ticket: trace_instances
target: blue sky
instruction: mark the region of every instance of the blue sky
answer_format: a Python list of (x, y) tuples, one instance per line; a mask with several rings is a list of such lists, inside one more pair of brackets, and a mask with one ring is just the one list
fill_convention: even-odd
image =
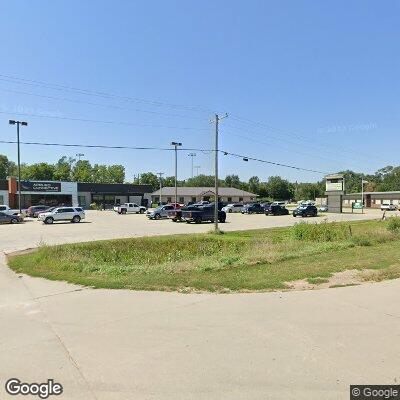
[[(146, 1), (37, 1), (5, 0), (0, 3), (0, 32), (2, 52), (0, 70), (0, 140), (15, 140), (15, 128), (8, 125), (8, 118), (26, 119), (30, 125), (22, 130), (22, 140), (70, 143), (167, 147), (171, 140), (181, 141), (187, 147), (211, 149), (213, 139), (212, 112), (229, 113), (229, 117), (221, 122), (220, 147), (235, 153), (330, 172), (348, 168), (368, 173), (388, 164), (398, 164), (400, 113), (400, 23), (400, 3), (396, 1), (284, 1)], [(82, 151), (92, 163), (119, 163), (125, 165), (128, 181), (135, 174), (147, 171), (160, 171), (173, 175), (173, 155), (169, 152), (59, 148), (23, 146), (22, 157), (25, 162), (55, 161), (62, 155), (72, 155)], [(236, 172), (243, 180), (257, 174), (262, 180), (277, 174), (292, 180), (309, 181), (320, 179), (321, 175), (293, 170), (221, 156), (220, 176)], [(15, 77), (124, 96), (131, 98), (89, 96), (65, 90), (54, 90), (42, 85), (24, 84), (4, 76)], [(213, 173), (211, 154), (197, 152), (195, 163), (202, 173)], [(183, 179), (191, 175), (190, 158), (183, 151), (179, 157), (179, 175)], [(1, 144), (0, 152), (16, 160), (16, 145)], [(73, 121), (63, 118), (127, 122), (125, 124)], [(62, 118), (45, 118), (20, 115), (16, 113), (48, 115)]]

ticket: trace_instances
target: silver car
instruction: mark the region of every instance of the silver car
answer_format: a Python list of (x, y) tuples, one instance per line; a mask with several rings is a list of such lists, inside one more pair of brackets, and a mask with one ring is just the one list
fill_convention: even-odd
[(153, 210), (148, 212), (146, 216), (150, 219), (155, 219), (157, 220), (163, 218), (168, 218), (168, 212), (174, 210), (174, 206), (172, 205), (162, 205)]
[(75, 223), (77, 223), (84, 219), (85, 219), (85, 213), (83, 209), (79, 207), (57, 207), (52, 210), (48, 212), (43, 212), (38, 215), (38, 221), (42, 221), (46, 224), (51, 224), (56, 221), (69, 221)]
[(226, 213), (239, 213), (242, 211), (243, 205), (238, 203), (234, 204), (229, 204), (221, 209)]

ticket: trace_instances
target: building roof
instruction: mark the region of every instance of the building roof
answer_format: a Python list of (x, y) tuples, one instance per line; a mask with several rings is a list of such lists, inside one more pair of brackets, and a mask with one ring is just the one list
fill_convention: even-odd
[[(177, 190), (179, 196), (201, 196), (207, 194), (214, 194), (214, 187), (178, 187)], [(257, 195), (244, 190), (228, 187), (219, 187), (218, 191), (220, 196), (231, 197), (243, 197), (245, 196), (256, 197)], [(175, 193), (175, 187), (162, 187), (162, 196), (173, 196)], [(154, 192), (153, 191), (152, 196), (160, 196), (160, 190), (158, 190)]]

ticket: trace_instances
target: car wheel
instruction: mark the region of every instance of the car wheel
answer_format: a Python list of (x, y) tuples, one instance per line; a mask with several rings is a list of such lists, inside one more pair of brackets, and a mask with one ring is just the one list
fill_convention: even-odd
[(53, 224), (54, 220), (52, 217), (47, 217), (44, 222), (46, 224)]
[(10, 222), (11, 224), (15, 224), (19, 222), (17, 218), (12, 218)]
[(127, 210), (123, 209), (121, 212), (121, 214), (126, 214), (127, 212)]
[(228, 212), (231, 213), (234, 211), (231, 209), (229, 209)]
[(71, 223), (72, 222), (75, 223), (79, 223), (81, 221), (81, 217), (77, 215), (75, 215), (72, 219)]
[(153, 217), (157, 220), (159, 220), (161, 217), (161, 215), (159, 214), (157, 214)]
[(226, 219), (226, 217), (224, 216), (220, 218), (219, 221), (221, 223), (225, 223)]
[(196, 224), (200, 224), (202, 221), (201, 217), (196, 217), (195, 222)]
[(143, 214), (145, 210), (144, 209), (140, 209), (140, 214)]

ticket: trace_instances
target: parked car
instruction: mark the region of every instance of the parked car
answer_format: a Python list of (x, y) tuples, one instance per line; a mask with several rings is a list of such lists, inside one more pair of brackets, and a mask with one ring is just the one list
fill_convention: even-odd
[(328, 205), (322, 205), (319, 207), (319, 211), (322, 212), (328, 212)]
[(30, 217), (35, 218), (38, 216), (38, 213), (48, 210), (51, 207), (47, 205), (37, 205), (35, 206), (30, 206), (26, 211), (26, 216)]
[(283, 215), (289, 215), (289, 211), (283, 206), (278, 204), (274, 204), (274, 203), (265, 209), (265, 215), (269, 216), (270, 215), (274, 216)]
[(316, 217), (318, 213), (318, 212), (317, 208), (313, 205), (301, 205), (293, 211), (293, 216), (295, 217), (299, 216), (304, 217)]
[(4, 212), (0, 212), (0, 224), (5, 224), (9, 223), (10, 224), (14, 224), (18, 223), (23, 222), (23, 217), (19, 215), (11, 215)]
[(112, 209), (119, 214), (124, 214), (131, 213), (142, 214), (146, 211), (146, 207), (137, 205), (136, 203), (124, 203), (124, 204), (116, 206)]
[(237, 203), (233, 204), (229, 204), (222, 208), (223, 211), (227, 213), (236, 213), (241, 212), (243, 208), (243, 204)]
[(249, 214), (258, 213), (256, 214), (264, 213), (265, 211), (265, 209), (258, 203), (251, 203), (243, 206), (241, 213), (244, 214), (246, 213)]
[(277, 205), (285, 207), (286, 206), (286, 202), (284, 201), (274, 201), (276, 202), (272, 202), (271, 205)]
[(46, 224), (51, 224), (56, 221), (69, 221), (75, 223), (79, 222), (85, 218), (85, 213), (83, 209), (79, 207), (56, 207), (51, 211), (45, 212), (38, 214), (38, 221), (42, 221)]
[[(196, 207), (189, 210), (182, 210), (182, 219), (188, 223), (194, 222), (199, 223), (206, 221), (214, 222), (214, 216), (215, 208), (213, 203), (212, 203)], [(224, 223), (226, 220), (226, 212), (219, 209), (218, 214), (218, 218), (219, 222)]]
[(168, 212), (174, 210), (175, 210), (174, 206), (170, 204), (166, 205), (160, 206), (153, 210), (148, 212), (146, 216), (150, 219), (154, 219), (158, 220), (164, 218), (168, 218)]
[(0, 205), (0, 212), (2, 212), (9, 215), (17, 215), (21, 214), (21, 216), (24, 217), (26, 216), (26, 214), (22, 209), (22, 212), (20, 213), (18, 209), (11, 209), (9, 206), (5, 205)]
[(397, 206), (392, 204), (381, 204), (381, 210), (383, 211), (387, 210), (385, 211), (395, 211), (397, 210)]

